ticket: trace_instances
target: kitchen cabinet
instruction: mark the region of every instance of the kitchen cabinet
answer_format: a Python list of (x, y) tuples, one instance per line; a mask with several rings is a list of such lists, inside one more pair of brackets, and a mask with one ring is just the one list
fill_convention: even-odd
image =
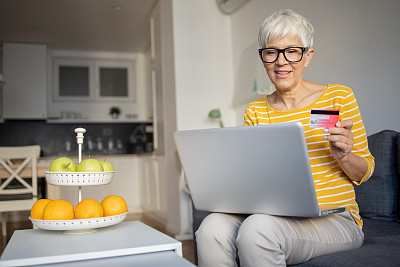
[(141, 199), (143, 211), (148, 215), (162, 222), (166, 220), (166, 201), (163, 199), (166, 198), (166, 187), (162, 183), (160, 179), (159, 169), (159, 162), (156, 156), (154, 155), (144, 156), (140, 158), (140, 162), (141, 168), (140, 172), (141, 182)]
[(67, 101), (92, 101), (134, 102), (136, 93), (135, 78), (135, 67), (136, 63), (133, 55), (131, 59), (95, 58), (91, 58), (83, 55), (71, 53), (71, 56), (52, 56), (52, 101), (58, 102)]
[[(89, 51), (49, 50), (49, 67), (48, 114), (49, 120), (62, 120), (59, 122), (68, 122), (68, 120), (99, 121), (117, 121), (121, 120), (130, 121), (143, 121), (151, 119), (147, 106), (147, 102), (150, 94), (146, 91), (144, 70), (145, 64), (145, 55), (140, 53), (129, 53)], [(111, 107), (118, 107), (121, 112), (118, 119), (112, 119), (110, 113)]]
[[(114, 176), (110, 184), (106, 185), (92, 186), (82, 186), (82, 199), (87, 199), (89, 198), (94, 199), (101, 203), (104, 198), (109, 195), (117, 195), (121, 196), (126, 200), (128, 207), (128, 213), (138, 213), (142, 211), (141, 205), (140, 178), (139, 174), (140, 172), (140, 156), (112, 156), (106, 160), (113, 164), (115, 172)], [(60, 198), (70, 201), (75, 207), (78, 202), (78, 187), (74, 186), (69, 187), (65, 186), (60, 187)], [(103, 160), (103, 158), (97, 158), (95, 159)]]
[(3, 87), (3, 114), (5, 119), (42, 119), (47, 117), (47, 72), (46, 68), (47, 64), (47, 51), (45, 45), (37, 44), (4, 43), (3, 48), (3, 72), (6, 83)]

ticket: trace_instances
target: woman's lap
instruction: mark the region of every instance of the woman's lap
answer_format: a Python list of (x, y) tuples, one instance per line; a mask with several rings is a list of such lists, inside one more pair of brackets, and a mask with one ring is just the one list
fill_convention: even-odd
[(235, 260), (238, 253), (242, 267), (249, 266), (283, 266), (287, 264), (294, 264), (306, 261), (311, 258), (334, 252), (362, 246), (363, 234), (348, 212), (316, 218), (305, 218), (283, 217), (259, 214), (249, 216), (222, 214), (215, 213), (208, 216), (203, 222), (196, 234), (198, 246), (199, 266), (236, 266)]

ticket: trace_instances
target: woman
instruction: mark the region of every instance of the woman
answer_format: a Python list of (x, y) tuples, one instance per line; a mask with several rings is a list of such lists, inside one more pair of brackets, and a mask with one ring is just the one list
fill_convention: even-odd
[[(207, 216), (196, 233), (200, 266), (236, 266), (239, 260), (242, 267), (251, 266), (282, 266), (301, 263), (314, 257), (334, 252), (360, 247), (363, 241), (362, 222), (356, 200), (353, 186), (365, 181), (372, 175), (374, 168), (374, 158), (369, 152), (366, 134), (355, 96), (350, 88), (340, 85), (332, 84), (324, 85), (303, 80), (302, 74), (305, 67), (309, 66), (314, 53), (313, 44), (313, 28), (307, 19), (291, 10), (280, 10), (271, 15), (262, 25), (259, 34), (260, 56), (270, 80), (275, 86), (276, 92), (249, 104), (245, 112), (245, 125), (252, 125), (298, 121), (303, 124), (318, 201), (320, 205), (346, 207), (346, 212), (318, 218), (306, 218), (284, 217), (256, 214), (250, 216), (214, 213)], [(310, 113), (312, 108), (333, 109), (340, 109), (339, 122), (332, 128), (318, 128), (310, 127)]]

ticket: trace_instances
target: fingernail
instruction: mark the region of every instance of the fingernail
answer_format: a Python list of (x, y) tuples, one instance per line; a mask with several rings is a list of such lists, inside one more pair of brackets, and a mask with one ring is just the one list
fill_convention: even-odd
[(327, 140), (328, 137), (326, 135), (322, 137), (324, 138), (322, 139)]
[(325, 128), (323, 129), (324, 133), (328, 133), (329, 131), (329, 129), (327, 128)]
[(337, 122), (336, 125), (337, 127), (341, 127), (341, 123), (339, 122)]

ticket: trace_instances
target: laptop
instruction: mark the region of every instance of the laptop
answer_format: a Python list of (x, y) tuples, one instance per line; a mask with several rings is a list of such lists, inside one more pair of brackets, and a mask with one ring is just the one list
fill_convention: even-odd
[(196, 209), (213, 212), (244, 214), (253, 214), (257, 213), (284, 216), (316, 217), (344, 211), (346, 209), (339, 207), (319, 207), (317, 201), (311, 169), (302, 125), (298, 121), (288, 123), (196, 130), (178, 131), (174, 133), (174, 138), (193, 202)]

